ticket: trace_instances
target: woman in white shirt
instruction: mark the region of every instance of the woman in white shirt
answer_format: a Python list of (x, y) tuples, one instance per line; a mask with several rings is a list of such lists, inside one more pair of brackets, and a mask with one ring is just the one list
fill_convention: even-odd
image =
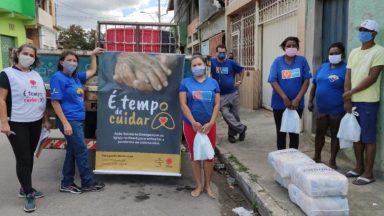
[(32, 186), (32, 174), (34, 157), (34, 153), (38, 144), (42, 126), (49, 128), (48, 118), (46, 116), (43, 126), (43, 118), (46, 106), (46, 93), (43, 80), (39, 74), (34, 69), (39, 62), (36, 53), (36, 48), (29, 44), (24, 44), (18, 48), (13, 60), (15, 64), (11, 67), (5, 68), (0, 74), (0, 109), (1, 131), (8, 137), (15, 155), (16, 161), (16, 173), (21, 186), (18, 196), (25, 198), (24, 211), (29, 212), (36, 210), (35, 199), (45, 196), (40, 192), (35, 190)]

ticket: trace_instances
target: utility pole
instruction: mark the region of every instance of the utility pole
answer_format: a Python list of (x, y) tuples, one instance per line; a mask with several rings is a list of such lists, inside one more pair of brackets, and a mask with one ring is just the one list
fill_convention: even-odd
[(158, 22), (161, 23), (161, 9), (160, 6), (161, 8), (160, 1), (161, 0), (158, 0)]

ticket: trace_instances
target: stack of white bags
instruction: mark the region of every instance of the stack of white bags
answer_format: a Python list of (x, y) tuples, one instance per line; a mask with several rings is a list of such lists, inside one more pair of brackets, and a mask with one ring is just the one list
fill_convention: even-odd
[(306, 155), (295, 149), (287, 149), (271, 152), (268, 156), (268, 161), (275, 171), (274, 177), (276, 181), (284, 187), (288, 189), (289, 196), (292, 202), (296, 203), (308, 216), (318, 216), (323, 215), (340, 216), (349, 215), (348, 199), (346, 198), (348, 190), (348, 181), (346, 177), (323, 164), (317, 164), (310, 158)]

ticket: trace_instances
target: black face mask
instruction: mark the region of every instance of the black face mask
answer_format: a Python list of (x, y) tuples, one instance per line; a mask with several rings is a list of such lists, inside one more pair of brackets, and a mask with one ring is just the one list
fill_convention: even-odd
[(233, 56), (227, 58), (233, 60), (234, 59)]

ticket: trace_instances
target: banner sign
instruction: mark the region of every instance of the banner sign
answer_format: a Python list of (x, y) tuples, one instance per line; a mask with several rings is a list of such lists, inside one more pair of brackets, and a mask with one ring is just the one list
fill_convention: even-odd
[(183, 76), (184, 62), (184, 55), (170, 54), (151, 54), (141, 53), (107, 52), (99, 56), (98, 80), (97, 125), (96, 168), (95, 173), (112, 174), (134, 174), (180, 176), (180, 150), (182, 127), (181, 112), (178, 97), (178, 87)]

